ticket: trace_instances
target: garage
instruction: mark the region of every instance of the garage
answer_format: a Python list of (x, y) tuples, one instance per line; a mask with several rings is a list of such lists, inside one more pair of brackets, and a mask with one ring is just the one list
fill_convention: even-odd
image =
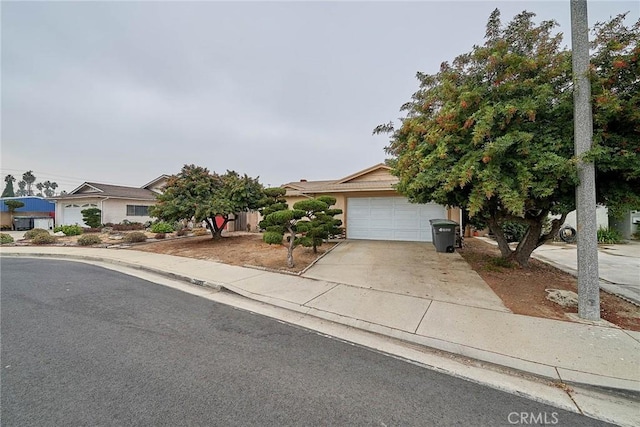
[(81, 211), (86, 209), (93, 208), (97, 208), (97, 205), (89, 203), (80, 205), (81, 204), (69, 203), (63, 205), (63, 218), (62, 225), (78, 225), (86, 227), (83, 218)]
[(411, 241), (420, 241), (429, 242), (433, 239), (429, 219), (446, 218), (446, 210), (444, 206), (432, 203), (426, 204), (413, 204), (403, 197), (355, 197), (347, 199), (347, 239)]

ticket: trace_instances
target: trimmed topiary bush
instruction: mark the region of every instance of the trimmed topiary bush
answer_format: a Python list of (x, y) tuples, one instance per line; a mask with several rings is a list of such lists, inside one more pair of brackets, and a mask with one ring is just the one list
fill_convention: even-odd
[(166, 222), (161, 221), (151, 225), (151, 232), (156, 233), (169, 233), (174, 231), (174, 227), (170, 224)]
[(54, 228), (54, 232), (57, 232), (62, 231), (65, 235), (66, 236), (71, 236), (80, 235), (84, 233), (83, 228), (77, 225), (61, 225), (63, 226), (58, 226)]
[(57, 237), (49, 234), (43, 234), (41, 233), (32, 238), (31, 241), (34, 244), (43, 245), (56, 243), (57, 241)]
[(142, 232), (135, 231), (130, 233), (129, 233), (124, 236), (123, 241), (127, 243), (132, 243), (145, 242), (147, 238), (145, 234)]
[(51, 234), (47, 230), (39, 228), (34, 228), (24, 233), (24, 239), (30, 240), (34, 238), (36, 236), (40, 234), (44, 234), (48, 235)]
[(166, 237), (166, 233), (156, 233), (154, 237), (156, 239), (165, 239)]
[(89, 246), (102, 243), (102, 241), (98, 235), (92, 234), (87, 234), (80, 236), (77, 241), (78, 244), (82, 246)]
[(13, 237), (10, 235), (6, 233), (0, 233), (0, 244), (6, 244), (13, 243), (14, 241)]

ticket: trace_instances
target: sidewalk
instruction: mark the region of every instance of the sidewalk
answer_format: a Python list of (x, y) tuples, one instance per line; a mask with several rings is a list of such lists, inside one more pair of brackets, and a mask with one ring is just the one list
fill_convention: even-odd
[(590, 385), (640, 393), (640, 332), (626, 331), (602, 322), (597, 325), (568, 322), (524, 316), (502, 311), (427, 299), (342, 284), (194, 259), (129, 250), (46, 246), (0, 247), (1, 256), (40, 256), (104, 262), (140, 269), (204, 286), (227, 290), (252, 299), (297, 312), (413, 343), (515, 369), (563, 382)]
[[(598, 268), (601, 288), (606, 291), (620, 296), (640, 305), (640, 242), (632, 241), (624, 244), (606, 245), (598, 245)], [(577, 277), (577, 248), (575, 244), (557, 243), (544, 244), (535, 250), (532, 255), (535, 258), (553, 265)]]

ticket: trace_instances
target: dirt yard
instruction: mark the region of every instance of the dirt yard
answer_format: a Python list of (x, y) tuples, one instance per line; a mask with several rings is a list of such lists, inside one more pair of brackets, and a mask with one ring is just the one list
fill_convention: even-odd
[(297, 247), (294, 251), (294, 268), (286, 268), (287, 249), (283, 246), (269, 245), (262, 241), (262, 235), (257, 233), (233, 232), (219, 240), (213, 240), (210, 234), (202, 236), (173, 239), (145, 244), (139, 244), (132, 248), (138, 250), (187, 257), (220, 262), (233, 265), (262, 267), (273, 270), (282, 270), (295, 273), (302, 271), (334, 245), (333, 243), (326, 243), (318, 248), (318, 253), (314, 254), (312, 248)]
[[(547, 300), (545, 289), (553, 288), (577, 292), (577, 282), (574, 277), (545, 263), (532, 259), (528, 270), (517, 267), (503, 267), (499, 261), (499, 251), (496, 247), (478, 239), (469, 238), (465, 240), (466, 248), (458, 250), (461, 255), (514, 313), (538, 317), (566, 320), (565, 313), (577, 313), (577, 308), (564, 308), (554, 302)], [(243, 266), (252, 266), (295, 273), (300, 272), (334, 245), (326, 243), (320, 247), (317, 254), (313, 253), (312, 249), (299, 247), (294, 250), (295, 268), (286, 269), (286, 248), (282, 246), (268, 245), (262, 242), (260, 234), (254, 233), (238, 232), (229, 234), (221, 240), (212, 240), (209, 234), (201, 236), (175, 238), (169, 235), (166, 240), (151, 240), (146, 243), (136, 244), (131, 249), (214, 261)], [(605, 292), (601, 292), (601, 318), (629, 330), (640, 331), (640, 307)], [(121, 243), (111, 235), (100, 235), (104, 246)], [(77, 236), (60, 238), (59, 244), (76, 245)], [(147, 233), (151, 239), (155, 234)]]

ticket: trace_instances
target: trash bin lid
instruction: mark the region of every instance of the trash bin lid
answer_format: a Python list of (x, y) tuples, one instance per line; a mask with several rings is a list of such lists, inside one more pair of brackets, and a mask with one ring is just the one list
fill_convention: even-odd
[(431, 219), (430, 222), (432, 226), (436, 226), (451, 225), (458, 226), (459, 224), (455, 221), (450, 220), (446, 219)]

